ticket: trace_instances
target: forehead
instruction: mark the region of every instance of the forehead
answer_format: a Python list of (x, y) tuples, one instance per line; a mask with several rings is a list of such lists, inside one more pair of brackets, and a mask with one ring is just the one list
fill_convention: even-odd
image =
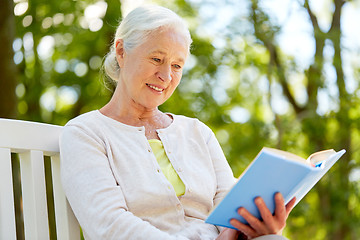
[(187, 38), (182, 34), (170, 29), (165, 30), (158, 30), (150, 34), (145, 41), (145, 42), (138, 47), (141, 52), (145, 54), (158, 54), (181, 58), (185, 61), (189, 51), (189, 44)]

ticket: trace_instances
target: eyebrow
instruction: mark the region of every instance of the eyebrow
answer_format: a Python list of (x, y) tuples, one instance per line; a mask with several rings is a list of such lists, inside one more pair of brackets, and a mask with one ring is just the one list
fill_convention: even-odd
[[(149, 53), (152, 54), (158, 54), (165, 55), (167, 54), (163, 51), (159, 50), (155, 50), (155, 51)], [(176, 59), (176, 60), (182, 63), (185, 63), (185, 60), (183, 58), (180, 58)]]

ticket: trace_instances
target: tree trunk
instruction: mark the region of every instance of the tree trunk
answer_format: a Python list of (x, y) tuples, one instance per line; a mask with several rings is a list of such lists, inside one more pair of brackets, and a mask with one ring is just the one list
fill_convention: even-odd
[[(17, 69), (13, 60), (14, 51), (13, 51), (12, 44), (15, 38), (15, 22), (13, 0), (0, 0), (0, 44), (1, 48), (0, 55), (0, 70), (1, 74), (0, 81), (0, 117), (5, 118), (16, 118), (17, 114), (17, 100), (15, 92), (17, 81)], [(24, 231), (22, 221), (21, 201), (20, 174), (19, 169), (20, 167), (18, 158), (14, 155), (12, 155), (12, 170), (14, 190), (14, 197), (16, 225), (16, 231), (17, 239), (24, 239)]]
[[(341, 52), (341, 14), (342, 8), (345, 2), (342, 0), (334, 0), (335, 8), (332, 24), (329, 33), (329, 39), (332, 41), (334, 49), (333, 65), (336, 71), (337, 83), (339, 91), (339, 102), (340, 108), (337, 117), (341, 131), (339, 135), (339, 147), (347, 149), (347, 153), (342, 160), (342, 164), (339, 165), (338, 178), (338, 182), (333, 190), (335, 197), (331, 198), (336, 200), (332, 202), (334, 206), (339, 204), (345, 207), (344, 212), (349, 205), (349, 201), (348, 196), (350, 192), (350, 185), (349, 178), (343, 176), (349, 176), (351, 171), (350, 161), (352, 153), (351, 144), (351, 121), (349, 117), (349, 111), (351, 102), (350, 97), (346, 90), (345, 85), (344, 73), (342, 64), (343, 64)], [(351, 232), (350, 226), (346, 222), (348, 216), (345, 217), (337, 211), (332, 211), (332, 216), (334, 221), (339, 221), (339, 224), (334, 233), (329, 236), (329, 239), (348, 239)], [(342, 189), (342, 193), (339, 197), (335, 195), (337, 189)], [(352, 214), (351, 212), (347, 214)]]
[(0, 55), (0, 70), (1, 74), (0, 81), (0, 117), (7, 118), (16, 118), (16, 96), (15, 92), (16, 84), (16, 78), (17, 74), (16, 67), (13, 60), (13, 54), (12, 45), (15, 35), (15, 23), (13, 7), (13, 0), (0, 0), (0, 44), (1, 48)]

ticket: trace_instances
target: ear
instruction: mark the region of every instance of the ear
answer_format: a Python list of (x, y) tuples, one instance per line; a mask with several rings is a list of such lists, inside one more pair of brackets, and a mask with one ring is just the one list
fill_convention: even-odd
[(124, 61), (125, 52), (124, 48), (123, 41), (122, 39), (118, 39), (115, 44), (116, 48), (115, 46), (116, 58), (118, 63), (121, 69), (123, 67)]

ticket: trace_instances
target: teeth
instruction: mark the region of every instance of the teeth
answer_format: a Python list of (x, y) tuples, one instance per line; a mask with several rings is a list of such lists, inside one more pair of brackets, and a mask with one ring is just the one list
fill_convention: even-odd
[(148, 84), (146, 85), (153, 89), (157, 91), (161, 92), (164, 90), (162, 89), (161, 89), (155, 86)]

